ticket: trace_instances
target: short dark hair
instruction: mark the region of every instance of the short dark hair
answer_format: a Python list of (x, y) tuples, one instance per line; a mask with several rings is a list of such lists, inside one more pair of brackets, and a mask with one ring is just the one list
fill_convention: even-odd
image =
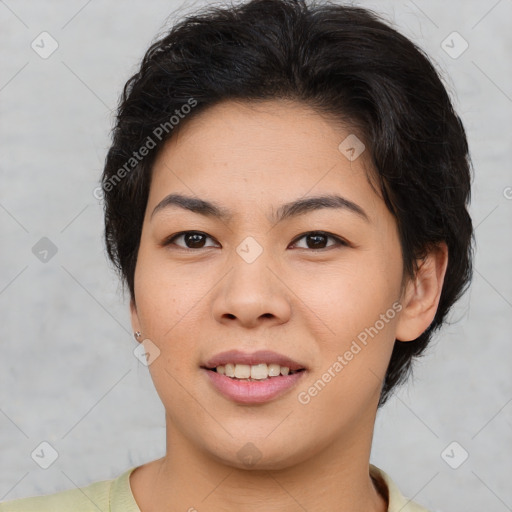
[[(102, 178), (107, 252), (134, 300), (134, 275), (153, 163), (162, 146), (173, 134), (172, 117), (187, 122), (206, 109), (225, 100), (249, 101), (285, 99), (301, 102), (353, 129), (369, 151), (376, 179), (386, 205), (396, 218), (399, 231), (405, 275), (413, 276), (417, 269), (416, 261), (441, 242), (448, 244), (449, 260), (438, 308), (432, 324), (415, 341), (403, 342), (396, 340), (381, 393), (379, 407), (389, 398), (392, 389), (409, 376), (413, 358), (423, 353), (435, 330), (441, 326), (450, 308), (466, 289), (472, 277), (473, 227), (467, 210), (471, 188), (471, 164), (465, 130), (435, 69), (424, 52), (375, 13), (363, 8), (328, 3), (308, 5), (305, 0), (252, 0), (235, 6), (221, 7), (208, 6), (176, 23), (172, 29), (149, 47), (137, 72), (127, 82), (122, 93)], [(152, 148), (143, 159), (137, 151), (145, 145)]]

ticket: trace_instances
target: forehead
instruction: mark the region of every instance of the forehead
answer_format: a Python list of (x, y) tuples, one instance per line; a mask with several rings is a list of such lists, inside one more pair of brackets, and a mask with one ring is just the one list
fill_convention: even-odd
[(215, 198), (216, 203), (236, 205), (240, 208), (248, 207), (254, 201), (278, 206), (301, 197), (314, 196), (336, 193), (355, 203), (363, 202), (370, 211), (383, 201), (369, 182), (371, 171), (369, 154), (360, 137), (345, 126), (321, 115), (307, 105), (286, 100), (267, 100), (256, 102), (244, 102), (226, 101), (208, 108), (189, 120), (185, 119), (161, 151), (154, 164), (150, 201), (153, 205), (170, 191), (179, 191), (202, 198)]
[(336, 121), (334, 116), (327, 116), (318, 112), (305, 103), (283, 99), (240, 101), (226, 100), (207, 108), (192, 116), (190, 120), (185, 117), (178, 129), (178, 135), (169, 141), (171, 145), (178, 142), (185, 143), (190, 137), (196, 141), (204, 139), (204, 142), (213, 141), (220, 147), (229, 147), (234, 153), (248, 149), (270, 152), (273, 159), (289, 151), (295, 153), (287, 155), (291, 158), (297, 153), (303, 158), (313, 156), (316, 160), (323, 153), (335, 151), (350, 159), (350, 152), (346, 154), (347, 144), (339, 145), (348, 137), (348, 146), (355, 144), (358, 151), (355, 156), (357, 160), (361, 151), (360, 160), (367, 160), (360, 134), (357, 138), (354, 130), (340, 120)]

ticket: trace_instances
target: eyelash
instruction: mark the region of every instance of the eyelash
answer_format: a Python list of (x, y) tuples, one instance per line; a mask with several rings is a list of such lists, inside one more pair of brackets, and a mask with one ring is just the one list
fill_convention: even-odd
[[(295, 245), (300, 240), (310, 235), (318, 235), (336, 240), (336, 244), (323, 248), (316, 249), (302, 248), (300, 249), (305, 249), (309, 251), (324, 251), (336, 246), (345, 246), (349, 248), (350, 244), (341, 238), (328, 232), (322, 231), (310, 231), (302, 234), (295, 238), (292, 244)], [(174, 240), (188, 234), (196, 234), (203, 235), (213, 240), (213, 238), (205, 233), (198, 231), (190, 230), (192, 231), (184, 231), (171, 236), (162, 242), (162, 246), (168, 246), (174, 243)], [(193, 248), (178, 246), (176, 246), (187, 251), (195, 251), (210, 247), (212, 246), (197, 248)]]

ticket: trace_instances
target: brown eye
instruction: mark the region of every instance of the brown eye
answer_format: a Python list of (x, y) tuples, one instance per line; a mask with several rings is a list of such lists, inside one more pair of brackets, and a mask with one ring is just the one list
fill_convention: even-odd
[[(301, 247), (299, 248), (315, 249), (319, 249), (321, 250), (330, 247), (338, 245), (348, 245), (345, 241), (334, 235), (321, 231), (312, 231), (302, 235), (294, 241), (293, 245), (296, 245), (298, 240), (305, 239), (306, 241), (306, 247)], [(328, 239), (335, 240), (335, 243), (330, 245), (326, 247)]]
[[(206, 247), (212, 247), (210, 246), (205, 246), (205, 239), (213, 239), (204, 233), (196, 231), (187, 231), (185, 232), (179, 233), (173, 236), (163, 244), (166, 245), (174, 244), (186, 249), (200, 249)], [(184, 246), (174, 242), (179, 239), (183, 239)]]

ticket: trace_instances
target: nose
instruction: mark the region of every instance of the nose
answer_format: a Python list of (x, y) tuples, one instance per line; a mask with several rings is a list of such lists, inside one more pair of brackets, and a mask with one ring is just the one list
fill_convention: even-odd
[(237, 254), (231, 261), (232, 265), (230, 269), (215, 289), (212, 307), (212, 312), (216, 321), (228, 325), (236, 324), (248, 328), (254, 328), (261, 324), (266, 326), (275, 325), (287, 322), (291, 315), (290, 291), (280, 277), (274, 261), (264, 251), (256, 260), (249, 263)]

